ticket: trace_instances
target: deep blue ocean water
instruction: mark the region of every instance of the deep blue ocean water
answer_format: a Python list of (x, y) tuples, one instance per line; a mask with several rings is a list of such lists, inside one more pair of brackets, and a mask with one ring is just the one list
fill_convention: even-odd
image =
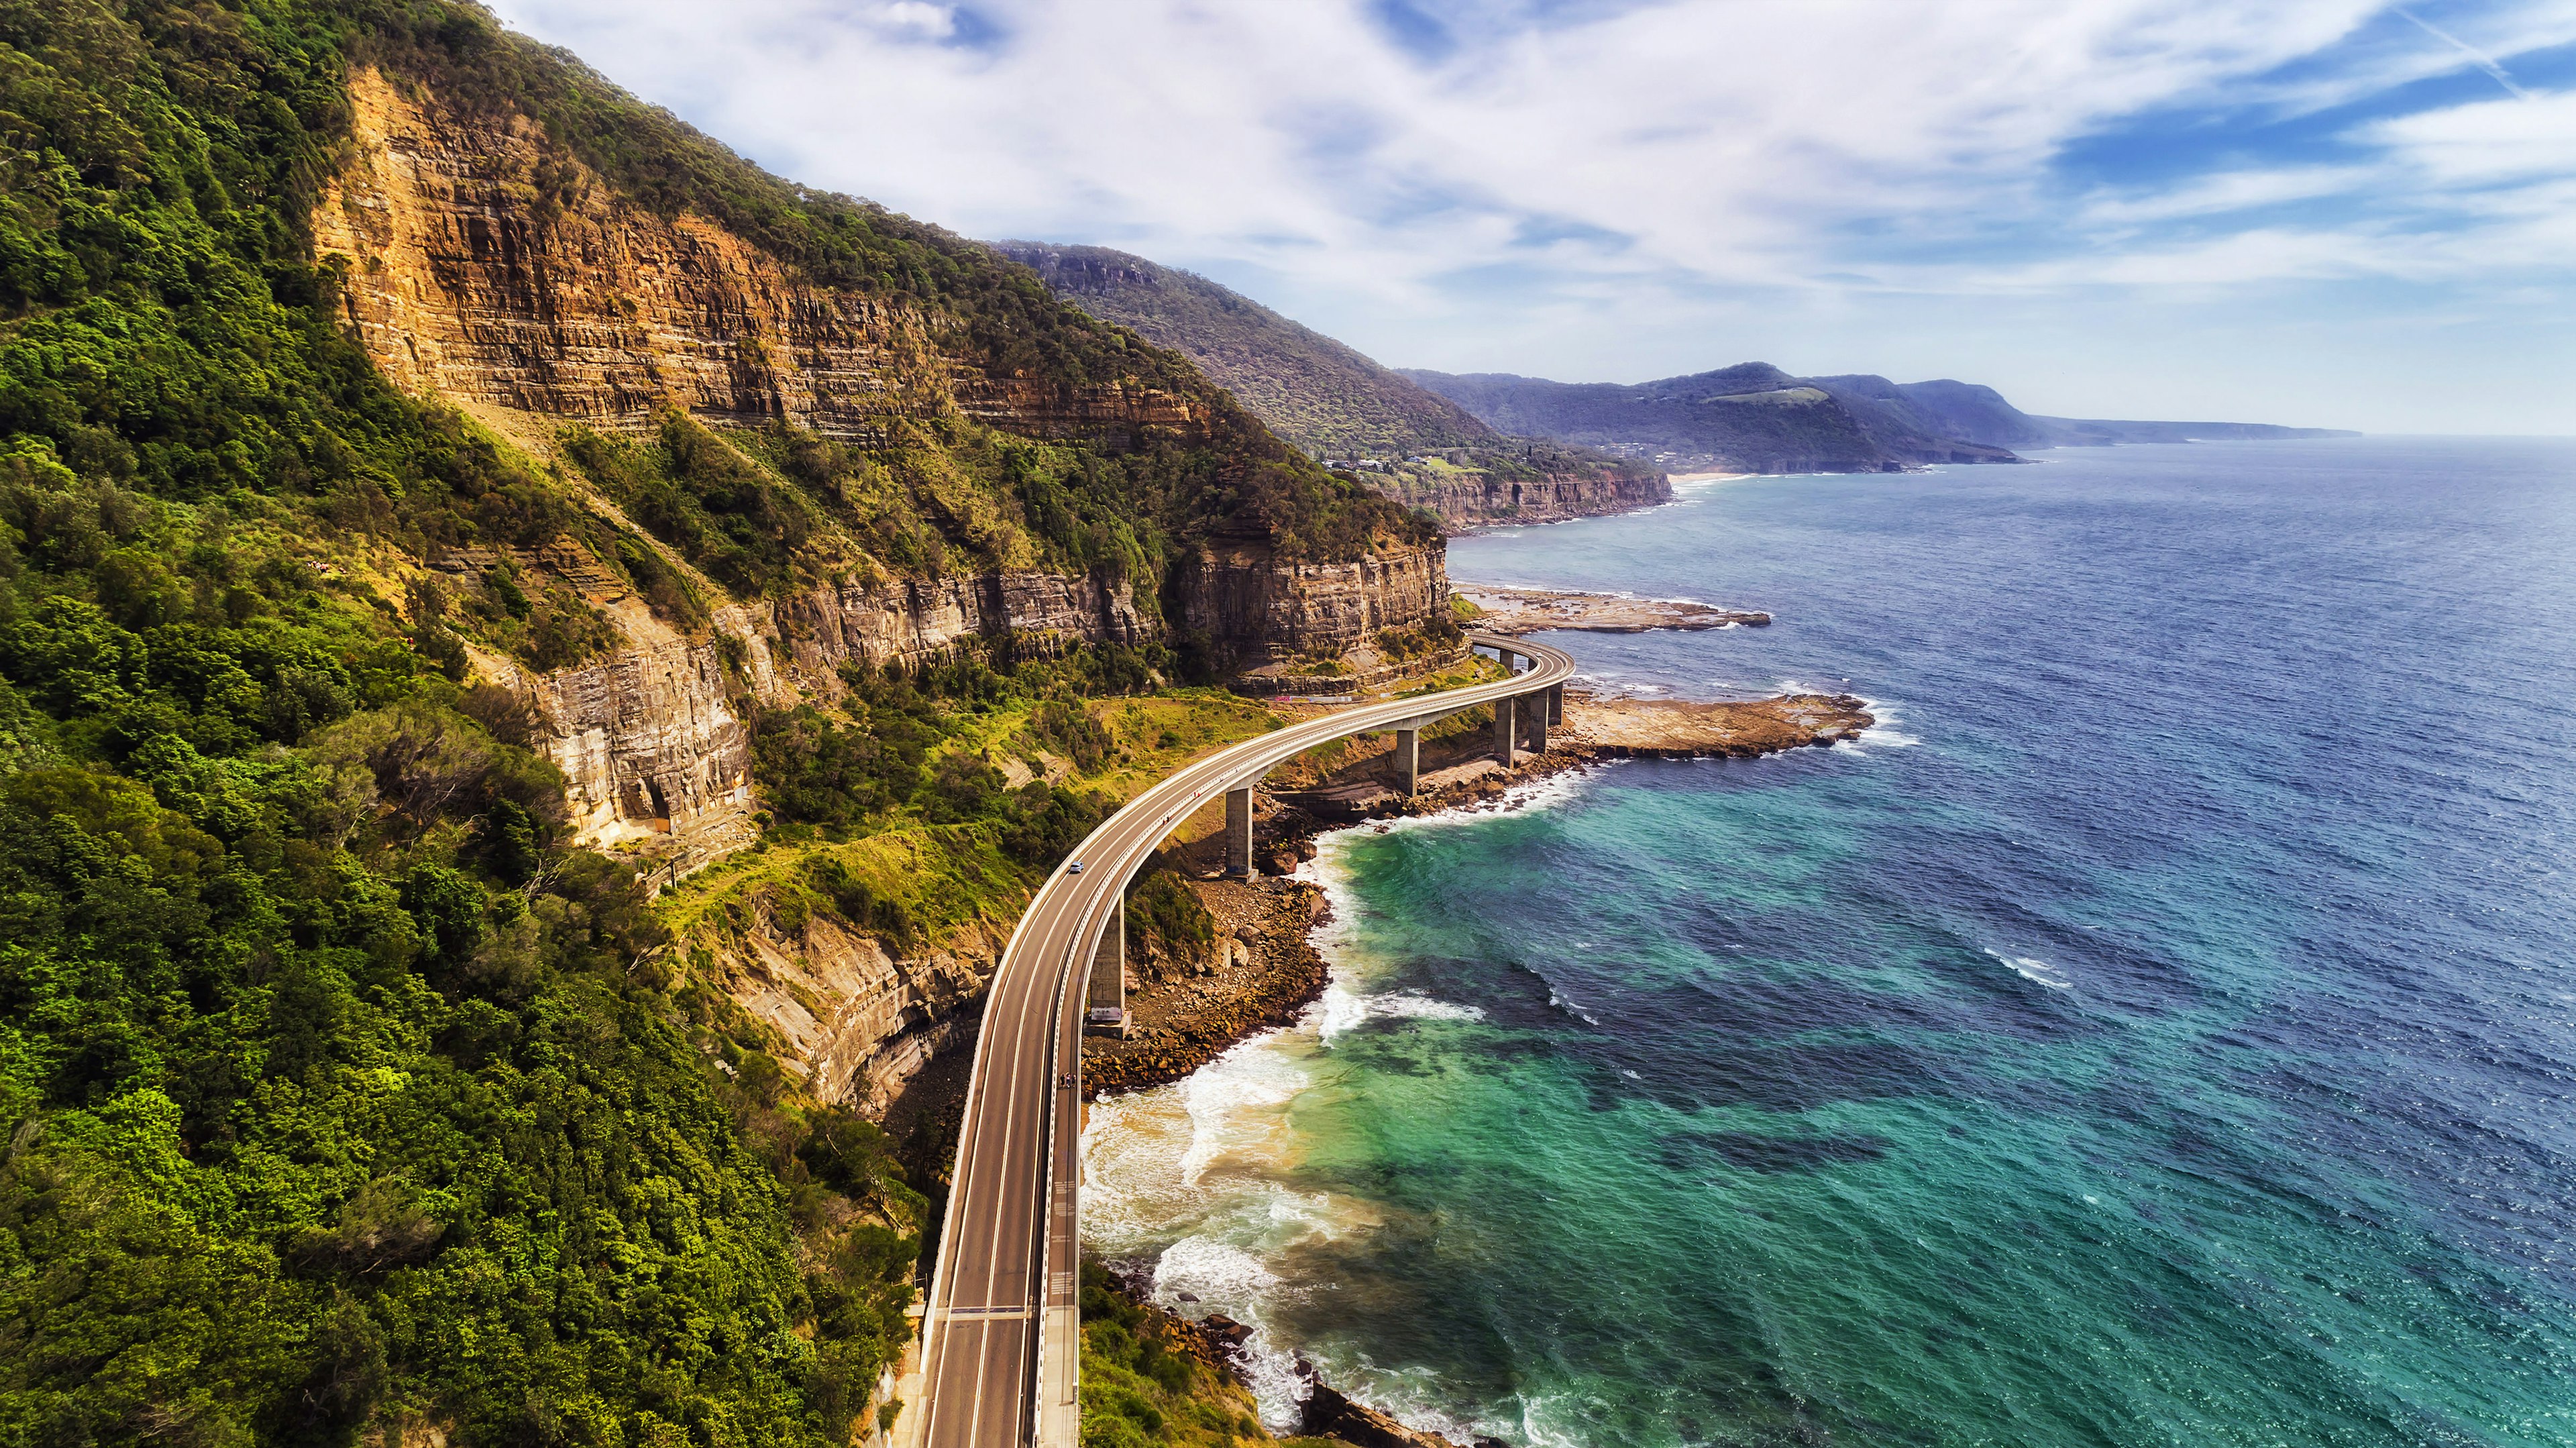
[(1161, 1294), (1256, 1322), (1274, 1363), (1292, 1352), (1417, 1423), (1531, 1444), (2576, 1444), (2576, 442), (2368, 439), (2055, 451), (2030, 467), (1716, 483), (1650, 513), (1459, 540), (1449, 562), (1459, 579), (1623, 590), (1772, 610), (1771, 629), (1552, 638), (1607, 686), (1701, 698), (1830, 687), (1877, 702), (1883, 721), (1860, 745), (1750, 761), (1622, 764), (1545, 786), (1520, 810), (1335, 835), (1318, 867), (1336, 894), (1335, 989), (1307, 1024), (1245, 1046), (1183, 1085), (1103, 1105), (1088, 1136), (1087, 1232), (1102, 1251), (1155, 1264)]

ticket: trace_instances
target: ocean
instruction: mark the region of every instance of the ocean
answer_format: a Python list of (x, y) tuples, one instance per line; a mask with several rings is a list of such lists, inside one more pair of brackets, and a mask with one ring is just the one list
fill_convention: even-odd
[(2576, 1430), (2576, 441), (2368, 439), (2048, 451), (2032, 466), (1706, 483), (1653, 512), (1457, 540), (1449, 564), (1460, 580), (1615, 590), (1771, 610), (1770, 629), (1546, 637), (1579, 657), (1594, 687), (1703, 699), (1821, 688), (1869, 698), (1881, 722), (1856, 744), (1750, 761), (1619, 763), (1529, 787), (1509, 809), (1336, 833), (1311, 868), (1332, 892), (1331, 991), (1301, 1025), (1245, 1043), (1186, 1082), (1098, 1104), (1084, 1138), (1088, 1245), (1150, 1271), (1163, 1301), (1258, 1327), (1266, 1414), (1293, 1417), (1289, 1356), (1416, 1425), (1528, 1445), (1871, 1444), (2570, 1445)]

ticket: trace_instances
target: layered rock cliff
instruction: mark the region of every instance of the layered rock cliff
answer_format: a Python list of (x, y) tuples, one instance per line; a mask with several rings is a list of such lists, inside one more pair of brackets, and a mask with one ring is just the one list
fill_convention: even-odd
[[(1020, 314), (988, 299), (1016, 284), (1004, 273), (929, 292), (862, 270), (831, 283), (698, 209), (641, 204), (526, 113), (457, 105), (421, 81), (360, 68), (350, 75), (351, 147), (311, 217), (316, 250), (342, 276), (344, 321), (383, 370), (409, 392), (448, 402), (542, 457), (627, 549), (645, 549), (704, 609), (647, 605), (602, 540), (452, 548), (428, 561), (461, 592), (497, 571), (531, 598), (568, 591), (620, 640), (600, 658), (543, 673), (479, 649), (481, 672), (513, 687), (530, 706), (532, 743), (563, 770), (577, 840), (630, 854), (662, 888), (758, 839), (750, 714), (840, 695), (842, 664), (922, 663), (973, 639), (1015, 635), (1024, 645), (1145, 644), (1184, 626), (1221, 668), (1332, 656), (1446, 614), (1442, 553), (1371, 528), (1337, 560), (1296, 557), (1227, 521), (1214, 547), (1176, 537), (1175, 499), (1306, 488), (1284, 515), (1311, 518), (1334, 486), (1178, 362), (1099, 328), (1068, 341), (1026, 310), (1059, 306), (1029, 278)], [(1000, 947), (990, 924), (1012, 901), (901, 947), (822, 918), (776, 919), (765, 886), (739, 895), (746, 916), (681, 931), (693, 965), (777, 1031), (786, 1058), (824, 1098), (873, 1105), (958, 1030)], [(799, 488), (743, 429), (777, 426), (848, 444), (846, 482), (826, 479), (801, 517), (830, 532), (802, 568), (770, 568), (757, 597), (713, 583), (688, 542), (712, 529), (777, 526), (759, 507), (719, 516), (724, 500), (675, 473), (647, 473), (600, 492), (579, 449), (558, 452), (568, 425), (632, 437), (643, 450), (672, 408), (741, 442), (728, 473), (753, 491)], [(1051, 539), (1107, 537), (1110, 526), (1161, 531), (1169, 575), (1129, 584), (1103, 571), (993, 566)], [(920, 567), (879, 566), (861, 488), (917, 486), (910, 517), (942, 534)], [(990, 435), (1073, 446), (1054, 483), (1031, 482)], [(1071, 482), (1136, 512), (1067, 527), (1059, 520)], [(1120, 489), (1094, 462), (1148, 449), (1147, 483)], [(984, 546), (990, 520), (1019, 530), (1009, 549)], [(956, 258), (912, 234), (917, 256)], [(1068, 363), (1076, 342), (1100, 355)]]
[(346, 316), (380, 366), (410, 391), (452, 399), (483, 415), (527, 415), (543, 434), (572, 419), (605, 429), (640, 428), (672, 401), (711, 422), (790, 422), (830, 437), (877, 442), (892, 421), (961, 412), (1032, 436), (1105, 438), (1124, 445), (1142, 427), (1193, 430), (1205, 425), (1205, 407), (1168, 391), (1110, 383), (1074, 386), (1039, 376), (994, 376), (960, 359), (952, 324), (897, 296), (806, 285), (770, 255), (694, 213), (663, 216), (624, 199), (521, 114), (469, 114), (369, 68), (351, 74), (352, 161), (327, 187), (312, 222), (317, 252), (346, 259)]
[(1282, 561), (1258, 546), (1211, 547), (1184, 561), (1176, 580), (1184, 624), (1207, 635), (1239, 641), (1238, 663), (1253, 669), (1300, 655), (1337, 656), (1366, 643), (1382, 631), (1415, 629), (1449, 614), (1450, 587), (1445, 572), (1445, 545), (1436, 542), (1424, 547), (1387, 550), (1376, 556), (1343, 563)]
[(979, 998), (997, 962), (1003, 941), (978, 931), (908, 958), (891, 954), (878, 938), (853, 932), (827, 917), (814, 917), (790, 927), (772, 918), (720, 944), (713, 964), (745, 1010), (774, 1029), (814, 1095), (875, 1116), (931, 1057), (971, 1033), (972, 1017), (963, 1010)]
[(1371, 483), (1397, 502), (1432, 512), (1453, 529), (1512, 523), (1545, 523), (1631, 511), (1671, 501), (1670, 481), (1660, 472), (1600, 470), (1586, 473), (1547, 472), (1532, 480), (1470, 472), (1432, 473), (1398, 469), (1371, 478)]

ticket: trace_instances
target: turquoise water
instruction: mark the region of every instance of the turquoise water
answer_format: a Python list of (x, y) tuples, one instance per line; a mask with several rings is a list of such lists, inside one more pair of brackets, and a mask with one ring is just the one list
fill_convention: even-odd
[(1087, 1136), (1086, 1230), (1100, 1250), (1152, 1267), (1164, 1300), (1258, 1324), (1273, 1418), (1291, 1413), (1287, 1353), (1422, 1425), (1530, 1444), (2571, 1444), (2576, 1434), (2576, 888), (2576, 444), (2371, 440), (2052, 453), (2034, 468), (1721, 483), (1654, 513), (1461, 540), (1450, 558), (1458, 578), (1622, 589), (1774, 610), (1771, 630), (1555, 638), (1605, 684), (1694, 696), (1833, 686), (1879, 701), (1884, 722), (1857, 746), (1741, 762), (1623, 764), (1540, 787), (1511, 810), (1336, 835), (1315, 867), (1336, 895), (1335, 988), (1305, 1025), (1247, 1045), (1182, 1085), (1102, 1105)]

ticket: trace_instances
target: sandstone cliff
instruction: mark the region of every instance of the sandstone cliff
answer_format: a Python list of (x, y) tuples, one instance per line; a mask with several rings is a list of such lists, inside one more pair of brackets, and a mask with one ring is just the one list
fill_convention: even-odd
[[(1174, 580), (1182, 624), (1209, 637), (1231, 641), (1228, 660), (1239, 687), (1259, 693), (1332, 691), (1373, 684), (1400, 671), (1380, 656), (1375, 640), (1387, 631), (1421, 632), (1449, 619), (1450, 588), (1445, 571), (1445, 544), (1436, 541), (1424, 547), (1386, 550), (1377, 555), (1345, 563), (1282, 562), (1257, 546), (1210, 547), (1185, 560)], [(1317, 660), (1333, 660), (1336, 671), (1317, 675), (1312, 667)]]
[[(843, 663), (918, 663), (975, 638), (1015, 635), (1028, 644), (1149, 643), (1185, 626), (1215, 662), (1242, 668), (1366, 649), (1376, 634), (1446, 616), (1442, 552), (1381, 537), (1348, 561), (1290, 561), (1262, 542), (1178, 546), (1178, 566), (1139, 587), (1102, 572), (1019, 567), (1034, 520), (1011, 549), (978, 549), (992, 519), (1034, 518), (1039, 510), (978, 428), (1108, 458), (1160, 447), (1148, 484), (1109, 494), (1122, 508), (1172, 507), (1195, 471), (1228, 480), (1219, 498), (1256, 486), (1332, 490), (1321, 471), (1283, 448), (1181, 363), (1085, 321), (1089, 362), (1066, 362), (1062, 333), (1015, 341), (984, 302), (868, 273), (828, 285), (697, 208), (641, 204), (528, 115), (459, 105), (418, 81), (365, 68), (350, 75), (351, 146), (311, 217), (316, 251), (341, 272), (345, 322), (382, 369), (409, 392), (446, 401), (559, 467), (557, 480), (705, 606), (648, 605), (601, 539), (451, 548), (427, 561), (460, 592), (497, 571), (532, 597), (567, 591), (603, 621), (618, 643), (581, 665), (537, 673), (478, 647), (480, 672), (517, 690), (534, 716), (532, 743), (564, 770), (575, 837), (638, 860), (659, 890), (757, 840), (749, 713), (839, 695)], [(691, 966), (776, 1030), (785, 1057), (825, 1099), (873, 1105), (960, 1028), (1000, 949), (995, 923), (1018, 906), (1007, 890), (900, 951), (817, 916), (773, 915), (774, 880), (679, 931)], [(752, 591), (715, 584), (686, 546), (686, 500), (646, 513), (656, 479), (615, 494), (640, 509), (632, 519), (562, 443), (569, 424), (608, 434), (649, 435), (672, 408), (719, 430), (786, 426), (852, 445), (856, 468), (888, 448), (934, 451), (914, 513), (947, 536), (918, 568), (878, 566), (868, 519), (844, 498), (823, 500), (810, 568), (771, 570)], [(791, 490), (774, 456), (744, 446), (733, 472)], [(916, 230), (895, 241), (934, 261), (947, 254)], [(977, 298), (1014, 285), (1000, 274), (964, 285)], [(1058, 306), (1030, 278), (1027, 307)], [(1175, 518), (1109, 520), (1168, 531)], [(1088, 480), (1098, 469), (1077, 461), (1061, 477)]]
[(1370, 481), (1386, 495), (1408, 506), (1431, 511), (1452, 529), (1515, 523), (1543, 523), (1631, 511), (1671, 501), (1671, 485), (1661, 473), (1600, 470), (1589, 472), (1547, 472), (1532, 480), (1469, 472), (1432, 474), (1398, 468)]
[(893, 295), (814, 287), (794, 279), (776, 259), (693, 213), (666, 218), (620, 197), (522, 115), (466, 115), (430, 93), (364, 69), (351, 75), (353, 159), (326, 189), (313, 221), (317, 252), (346, 259), (346, 316), (379, 364), (409, 391), (448, 398), (522, 436), (546, 437), (565, 420), (611, 429), (643, 427), (666, 401), (714, 422), (788, 421), (831, 437), (878, 441), (891, 421), (961, 412), (1037, 437), (1083, 436), (1128, 442), (1139, 427), (1197, 429), (1206, 413), (1192, 398), (1109, 383), (1075, 387), (1036, 377), (995, 377), (960, 358), (951, 323)]
[(824, 916), (788, 930), (769, 920), (715, 953), (715, 966), (738, 1003), (777, 1032), (787, 1059), (817, 1097), (878, 1116), (900, 1087), (937, 1053), (971, 1034), (972, 1017), (961, 1009), (977, 1001), (998, 959), (1002, 941), (980, 932), (909, 958), (896, 957), (875, 937), (854, 933)]

